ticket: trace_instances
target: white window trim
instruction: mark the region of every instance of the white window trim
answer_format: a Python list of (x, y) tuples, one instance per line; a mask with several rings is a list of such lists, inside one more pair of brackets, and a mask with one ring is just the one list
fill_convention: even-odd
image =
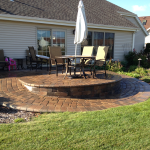
[[(40, 27), (38, 28), (37, 26), (36, 29), (36, 34), (38, 30), (50, 30), (51, 32), (51, 36), (52, 38), (53, 36), (53, 31), (60, 31), (65, 32), (65, 54), (67, 54), (67, 40), (66, 33), (67, 35), (67, 30), (58, 28), (50, 28), (42, 27), (44, 28)], [(37, 33), (36, 36), (36, 50), (38, 54), (37, 45), (38, 45), (37, 40)], [(52, 45), (53, 47), (53, 41), (51, 37), (51, 46)]]

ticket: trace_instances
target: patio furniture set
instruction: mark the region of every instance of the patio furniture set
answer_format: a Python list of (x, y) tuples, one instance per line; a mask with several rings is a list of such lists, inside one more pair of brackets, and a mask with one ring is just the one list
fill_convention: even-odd
[[(45, 56), (41, 55), (36, 55), (36, 49), (35, 51), (34, 47), (29, 47), (28, 46), (29, 50), (26, 50), (26, 62), (27, 68), (30, 68), (30, 70), (34, 68), (38, 68), (42, 69), (42, 64), (45, 63), (47, 64), (47, 72), (48, 70), (48, 64), (49, 66), (49, 74), (51, 74), (51, 70), (54, 65), (56, 66), (56, 76), (58, 76), (58, 68), (59, 66), (62, 67), (62, 75), (63, 73), (64, 67), (66, 67), (66, 69), (64, 79), (67, 75), (69, 71), (69, 77), (78, 77), (84, 76), (85, 79), (86, 77), (86, 75), (84, 70), (85, 66), (89, 67), (90, 69), (91, 75), (92, 75), (94, 79), (95, 74), (96, 76), (95, 66), (104, 66), (102, 65), (106, 64), (106, 58), (109, 46), (99, 46), (97, 51), (97, 55), (96, 56), (92, 56), (93, 52), (93, 46), (85, 46), (83, 50), (82, 55), (62, 55), (60, 47), (50, 47), (49, 45), (49, 53), (50, 57)], [(16, 65), (16, 61), (15, 61), (12, 59), (8, 57), (4, 57), (4, 53), (3, 50), (0, 50), (0, 67), (7, 67), (10, 71), (10, 66), (12, 66), (12, 70), (14, 65), (15, 67), (15, 69), (19, 69), (19, 64), (23, 70), (24, 67), (23, 66), (23, 58), (15, 58), (15, 60), (17, 60), (17, 68)], [(76, 69), (79, 68), (80, 68), (80, 75), (77, 75), (76, 73)], [(71, 75), (71, 69), (72, 67), (74, 71), (74, 75), (72, 76)], [(80, 59), (80, 63), (77, 63), (76, 60), (77, 58)], [(105, 77), (106, 75), (106, 67), (105, 69)], [(84, 73), (82, 74), (81, 75), (81, 70)]]
[[(49, 45), (49, 53), (50, 57), (45, 56), (41, 55), (36, 55), (33, 47), (29, 47), (29, 51), (31, 56), (30, 59), (30, 63), (32, 70), (33, 68), (33, 62), (36, 67), (40, 66), (42, 70), (42, 63), (46, 62), (47, 66), (47, 71), (48, 69), (48, 62), (49, 64), (49, 74), (51, 74), (51, 70), (52, 66), (56, 65), (56, 76), (58, 76), (58, 67), (61, 66), (62, 68), (62, 75), (63, 73), (64, 67), (66, 67), (66, 70), (64, 78), (67, 76), (67, 75), (69, 71), (70, 76), (68, 77), (72, 77), (71, 74), (71, 68), (73, 68), (74, 72), (74, 77), (79, 77), (84, 76), (85, 79), (86, 77), (86, 75), (84, 70), (85, 66), (91, 67), (90, 68), (91, 75), (93, 75), (93, 79), (96, 74), (95, 67), (95, 65), (102, 66), (104, 65), (102, 64), (106, 64), (106, 58), (109, 46), (99, 46), (97, 51), (97, 55), (96, 56), (92, 56), (93, 52), (93, 46), (85, 46), (83, 50), (82, 55), (62, 55), (60, 47), (50, 47)], [(76, 69), (79, 68), (80, 68), (80, 76), (76, 74)], [(78, 58), (80, 59), (80, 63), (76, 63), (76, 59)], [(106, 67), (105, 69), (105, 76), (106, 74)], [(83, 74), (81, 76), (81, 72), (82, 70)], [(45, 60), (47, 61), (44, 61)]]

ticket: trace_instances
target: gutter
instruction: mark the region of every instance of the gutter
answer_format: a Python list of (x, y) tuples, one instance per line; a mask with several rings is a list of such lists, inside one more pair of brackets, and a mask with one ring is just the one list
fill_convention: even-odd
[[(74, 27), (75, 29), (76, 23), (75, 21), (56, 20), (54, 19), (49, 19), (34, 17), (28, 17), (24, 16), (12, 15), (0, 14), (0, 20), (14, 21), (23, 22), (38, 23), (45, 24), (54, 25), (58, 25), (67, 26)], [(114, 30), (129, 31), (136, 31), (140, 28), (129, 27), (117, 26), (109, 25), (95, 24), (89, 23), (87, 24), (88, 28), (104, 29)]]

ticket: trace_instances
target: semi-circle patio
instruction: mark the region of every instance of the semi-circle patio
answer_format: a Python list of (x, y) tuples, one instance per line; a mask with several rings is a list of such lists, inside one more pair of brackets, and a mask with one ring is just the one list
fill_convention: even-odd
[[(0, 73), (0, 104), (4, 106), (10, 107), (15, 109), (22, 110), (38, 112), (60, 112), (69, 111), (73, 112), (84, 111), (93, 111), (106, 109), (108, 108), (121, 106), (130, 105), (141, 102), (146, 101), (150, 96), (150, 85), (144, 82), (134, 78), (123, 75), (121, 75), (122, 79), (120, 82), (120, 96), (112, 95), (106, 98), (98, 98), (94, 99), (90, 98), (69, 98), (53, 96), (49, 96), (33, 93), (32, 93), (18, 80), (22, 77), (36, 76), (37, 75), (47, 74), (47, 72), (45, 71), (31, 71), (25, 70), (23, 71), (13, 71), (7, 72), (5, 71)], [(114, 74), (111, 72), (107, 71), (107, 73), (111, 73)], [(62, 75), (60, 74), (59, 73), (58, 77)], [(82, 79), (85, 80), (87, 79)]]

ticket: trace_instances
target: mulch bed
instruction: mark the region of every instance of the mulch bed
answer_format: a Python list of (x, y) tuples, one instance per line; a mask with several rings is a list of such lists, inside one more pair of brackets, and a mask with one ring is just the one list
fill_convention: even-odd
[(0, 124), (5, 123), (14, 123), (14, 120), (18, 118), (22, 118), (25, 119), (26, 122), (30, 121), (31, 119), (32, 118), (37, 116), (41, 114), (40, 113), (30, 112), (17, 110), (2, 106), (1, 104), (0, 107)]

